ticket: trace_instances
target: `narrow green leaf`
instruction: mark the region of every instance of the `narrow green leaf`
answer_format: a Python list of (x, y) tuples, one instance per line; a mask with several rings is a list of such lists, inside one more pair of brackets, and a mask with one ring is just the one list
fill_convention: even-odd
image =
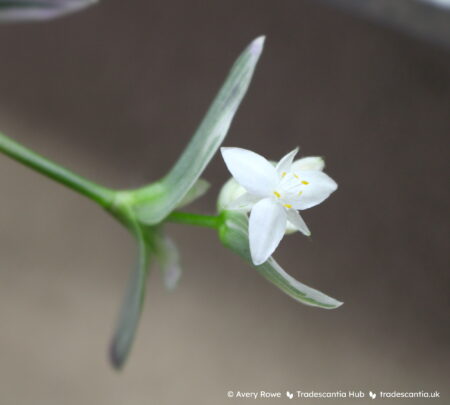
[[(260, 274), (292, 298), (306, 305), (318, 307), (326, 309), (333, 309), (342, 305), (343, 303), (326, 295), (319, 291), (301, 283), (285, 272), (272, 257), (266, 262), (259, 266), (254, 266)], [(251, 259), (248, 238), (248, 219), (245, 214), (235, 211), (224, 211), (222, 214), (224, 218), (223, 224), (219, 230), (222, 243), (247, 261), (251, 264)]]
[(0, 0), (0, 22), (16, 22), (33, 21), (48, 20), (78, 11), (95, 3), (98, 0)]
[(110, 347), (110, 359), (113, 366), (118, 369), (122, 368), (130, 351), (139, 322), (146, 291), (146, 281), (148, 277), (149, 268), (150, 250), (149, 244), (147, 238), (149, 237), (139, 225), (135, 224), (134, 230), (138, 243), (138, 261), (135, 269), (131, 275), (122, 307), (114, 335)]
[(156, 224), (166, 217), (180, 202), (185, 196), (200, 176), (225, 138), (237, 110), (249, 86), (255, 67), (263, 49), (264, 37), (259, 37), (248, 46), (234, 64), (226, 80), (193, 137), (179, 159), (166, 176), (154, 184), (137, 191), (136, 195), (137, 199), (143, 201), (135, 207), (139, 220), (147, 224)]

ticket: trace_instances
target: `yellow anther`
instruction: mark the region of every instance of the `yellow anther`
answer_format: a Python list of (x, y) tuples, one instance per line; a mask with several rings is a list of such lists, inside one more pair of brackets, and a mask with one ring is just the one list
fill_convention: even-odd
[(277, 198), (281, 198), (281, 194), (279, 192), (275, 191), (273, 193)]
[(309, 183), (309, 182), (304, 180), (300, 182), (303, 184), (306, 185), (310, 184)]
[(292, 208), (292, 205), (288, 204), (283, 204), (284, 207), (288, 208)]
[(298, 196), (301, 196), (303, 192), (304, 191), (300, 191), (298, 194)]
[(285, 177), (287, 173), (286, 172), (282, 172), (282, 173), (281, 177), (284, 178)]
[(299, 177), (299, 176), (295, 174), (293, 175), (297, 180)]

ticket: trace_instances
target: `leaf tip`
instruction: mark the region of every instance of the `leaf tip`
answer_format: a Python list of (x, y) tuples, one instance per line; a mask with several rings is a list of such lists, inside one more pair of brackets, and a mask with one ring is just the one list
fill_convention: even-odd
[(122, 369), (125, 362), (127, 355), (122, 352), (119, 349), (117, 340), (116, 336), (112, 341), (109, 348), (108, 354), (109, 360), (112, 366), (115, 370), (119, 371)]
[(258, 56), (262, 52), (264, 45), (266, 37), (263, 35), (257, 38), (251, 43), (249, 48), (251, 53)]
[(336, 309), (340, 307), (345, 303), (334, 299), (333, 305), (328, 308), (329, 309)]

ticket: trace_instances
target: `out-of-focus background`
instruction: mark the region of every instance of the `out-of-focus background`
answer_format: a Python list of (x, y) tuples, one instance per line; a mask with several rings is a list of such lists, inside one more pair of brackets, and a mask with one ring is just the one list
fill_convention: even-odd
[[(89, 201), (0, 155), (0, 404), (197, 404), (241, 403), (227, 398), (227, 391), (338, 391), (440, 391), (443, 405), (449, 402), (450, 352), (448, 246), (448, 135), (450, 128), (450, 49), (311, 1), (134, 1), (106, 0), (84, 12), (48, 23), (0, 26), (0, 127), (3, 132), (74, 170), (110, 187), (130, 188), (158, 178), (168, 170), (189, 139), (237, 55), (256, 35), (267, 34), (266, 47), (248, 94), (224, 144), (249, 148), (275, 160), (298, 144), (303, 155), (324, 155), (328, 173), (339, 182), (339, 190), (324, 204), (303, 214), (313, 233), (312, 242), (297, 234), (285, 239), (275, 256), (287, 271), (300, 280), (346, 302), (334, 312), (305, 307), (288, 298), (220, 245), (212, 230), (168, 227), (181, 249), (185, 274), (176, 292), (165, 292), (157, 270), (152, 273), (142, 321), (129, 362), (120, 374), (111, 369), (105, 355), (129, 271), (133, 267), (135, 245), (125, 230)], [(217, 191), (229, 175), (218, 155), (204, 174), (215, 186), (193, 209), (206, 213), (214, 213)], [(304, 400), (300, 403), (351, 403), (347, 400)], [(369, 398), (351, 401), (357, 403), (372, 403)], [(383, 400), (387, 405), (401, 400)]]

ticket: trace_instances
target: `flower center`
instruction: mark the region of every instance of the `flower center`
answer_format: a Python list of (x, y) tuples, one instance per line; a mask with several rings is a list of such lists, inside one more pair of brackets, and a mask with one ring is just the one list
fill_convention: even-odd
[(298, 174), (291, 172), (282, 172), (280, 176), (281, 178), (277, 188), (278, 189), (273, 191), (273, 195), (275, 196), (275, 199), (281, 203), (283, 207), (288, 208), (292, 208), (294, 204), (298, 201), (302, 194), (303, 194), (304, 188), (310, 184), (307, 180), (302, 180)]

